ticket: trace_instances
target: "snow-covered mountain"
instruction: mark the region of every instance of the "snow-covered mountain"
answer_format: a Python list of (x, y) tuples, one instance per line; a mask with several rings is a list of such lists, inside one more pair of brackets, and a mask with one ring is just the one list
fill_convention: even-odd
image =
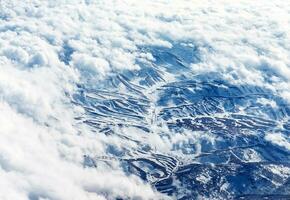
[(290, 3), (283, 1), (242, 0), (234, 2), (227, 0), (216, 1), (182, 0), (135, 1), (131, 0), (44, 0), (0, 0), (0, 200), (44, 199), (60, 200), (114, 199), (290, 199), (290, 181)]

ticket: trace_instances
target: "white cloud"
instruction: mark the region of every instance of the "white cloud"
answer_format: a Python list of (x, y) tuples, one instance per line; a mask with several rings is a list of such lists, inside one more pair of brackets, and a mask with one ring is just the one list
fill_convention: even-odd
[(73, 54), (72, 56), (73, 64), (78, 70), (79, 68), (80, 73), (82, 73), (87, 76), (91, 75), (94, 76), (104, 76), (110, 69), (109, 63), (105, 60), (101, 58), (92, 57), (86, 54)]
[(280, 133), (268, 133), (265, 137), (266, 140), (274, 144), (284, 148), (288, 150), (290, 150), (290, 142), (288, 138), (284, 135)]

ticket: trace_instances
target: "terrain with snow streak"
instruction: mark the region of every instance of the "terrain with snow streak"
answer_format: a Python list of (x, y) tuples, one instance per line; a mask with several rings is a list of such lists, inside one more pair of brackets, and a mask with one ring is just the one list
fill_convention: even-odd
[[(85, 107), (86, 113), (77, 119), (89, 125), (97, 134), (116, 135), (122, 140), (129, 141), (136, 145), (117, 147), (109, 146), (106, 156), (97, 155), (86, 159), (94, 163), (93, 167), (97, 167), (99, 163), (104, 162), (109, 165), (117, 160), (121, 162), (125, 171), (138, 175), (144, 180), (149, 182), (160, 192), (175, 196), (179, 199), (188, 199), (197, 198), (201, 196), (210, 198), (261, 199), (265, 198), (274, 199), (290, 199), (290, 157), (289, 150), (271, 143), (277, 138), (288, 138), (290, 131), (289, 123), (290, 107), (285, 101), (268, 90), (260, 87), (248, 85), (233, 85), (220, 80), (208, 79), (204, 81), (203, 77), (193, 76), (188, 67), (196, 53), (193, 48), (179, 47), (170, 49), (153, 49), (151, 53), (156, 61), (143, 66), (140, 71), (130, 71), (112, 76), (104, 81), (104, 86), (97, 86), (95, 90), (79, 85), (79, 94), (74, 96), (74, 103)], [(170, 149), (161, 149), (149, 140), (157, 135), (163, 139), (170, 141)], [(175, 77), (174, 81), (167, 81), (170, 76)]]

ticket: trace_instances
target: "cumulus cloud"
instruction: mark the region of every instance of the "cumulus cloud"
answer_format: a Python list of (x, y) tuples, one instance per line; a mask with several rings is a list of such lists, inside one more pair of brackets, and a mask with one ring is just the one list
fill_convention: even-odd
[(284, 135), (281, 133), (268, 133), (265, 137), (266, 140), (274, 144), (275, 145), (279, 146), (283, 148), (284, 148), (289, 151), (290, 149), (290, 142), (288, 138)]
[[(150, 53), (140, 53), (140, 46), (154, 46), (170, 48), (177, 42), (190, 42), (199, 49), (200, 61), (190, 65), (195, 75), (215, 72), (217, 77), (238, 84), (247, 83), (269, 88), (290, 102), (290, 56), (290, 36), (288, 32), (290, 25), (290, 4), (286, 1), (239, 1), (234, 3), (226, 0), (221, 1), (173, 0), (144, 1), (124, 0), (120, 1), (108, 0), (95, 1), (87, 0), (59, 0), (55, 1), (25, 0), (1, 0), (0, 5), (0, 199), (112, 199), (119, 196), (131, 198), (150, 199), (164, 198), (150, 187), (135, 177), (128, 177), (116, 166), (109, 170), (104, 167), (93, 169), (82, 167), (83, 155), (105, 155), (108, 141), (121, 145), (126, 145), (116, 139), (94, 134), (84, 126), (76, 123), (74, 118), (84, 111), (70, 102), (78, 83), (96, 82), (117, 71), (141, 69), (136, 60), (154, 61)], [(170, 151), (171, 146), (170, 141), (163, 140), (158, 136), (154, 135), (147, 140), (154, 146)], [(277, 142), (289, 150), (289, 142), (280, 135), (268, 135), (267, 138)], [(184, 139), (176, 135), (173, 142), (177, 145)], [(270, 102), (260, 101), (266, 105)]]

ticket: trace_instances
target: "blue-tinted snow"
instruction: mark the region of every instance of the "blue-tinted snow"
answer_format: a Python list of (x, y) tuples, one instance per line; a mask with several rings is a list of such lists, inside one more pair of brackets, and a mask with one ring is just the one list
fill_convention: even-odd
[[(96, 165), (120, 160), (125, 173), (137, 175), (161, 192), (179, 199), (194, 199), (201, 197), (224, 199), (290, 199), (290, 150), (264, 138), (268, 133), (281, 133), (288, 141), (290, 130), (289, 123), (290, 108), (289, 104), (266, 88), (246, 84), (234, 85), (224, 80), (217, 79), (214, 73), (206, 76), (196, 75), (192, 72), (189, 64), (193, 62), (199, 62), (199, 48), (177, 45), (172, 48), (145, 47), (140, 50), (152, 54), (154, 58), (151, 62), (143, 63), (140, 70), (128, 71), (112, 75), (105, 80), (94, 85), (80, 85), (78, 94), (74, 95), (74, 103), (83, 106), (87, 112), (77, 120), (87, 124), (98, 134), (113, 135), (137, 145), (132, 147), (110, 145), (107, 150), (108, 154), (104, 156), (97, 155), (91, 158)], [(145, 139), (147, 134), (154, 135), (169, 141), (169, 149), (165, 150), (157, 147)], [(176, 135), (184, 136), (178, 141), (173, 140)]]

